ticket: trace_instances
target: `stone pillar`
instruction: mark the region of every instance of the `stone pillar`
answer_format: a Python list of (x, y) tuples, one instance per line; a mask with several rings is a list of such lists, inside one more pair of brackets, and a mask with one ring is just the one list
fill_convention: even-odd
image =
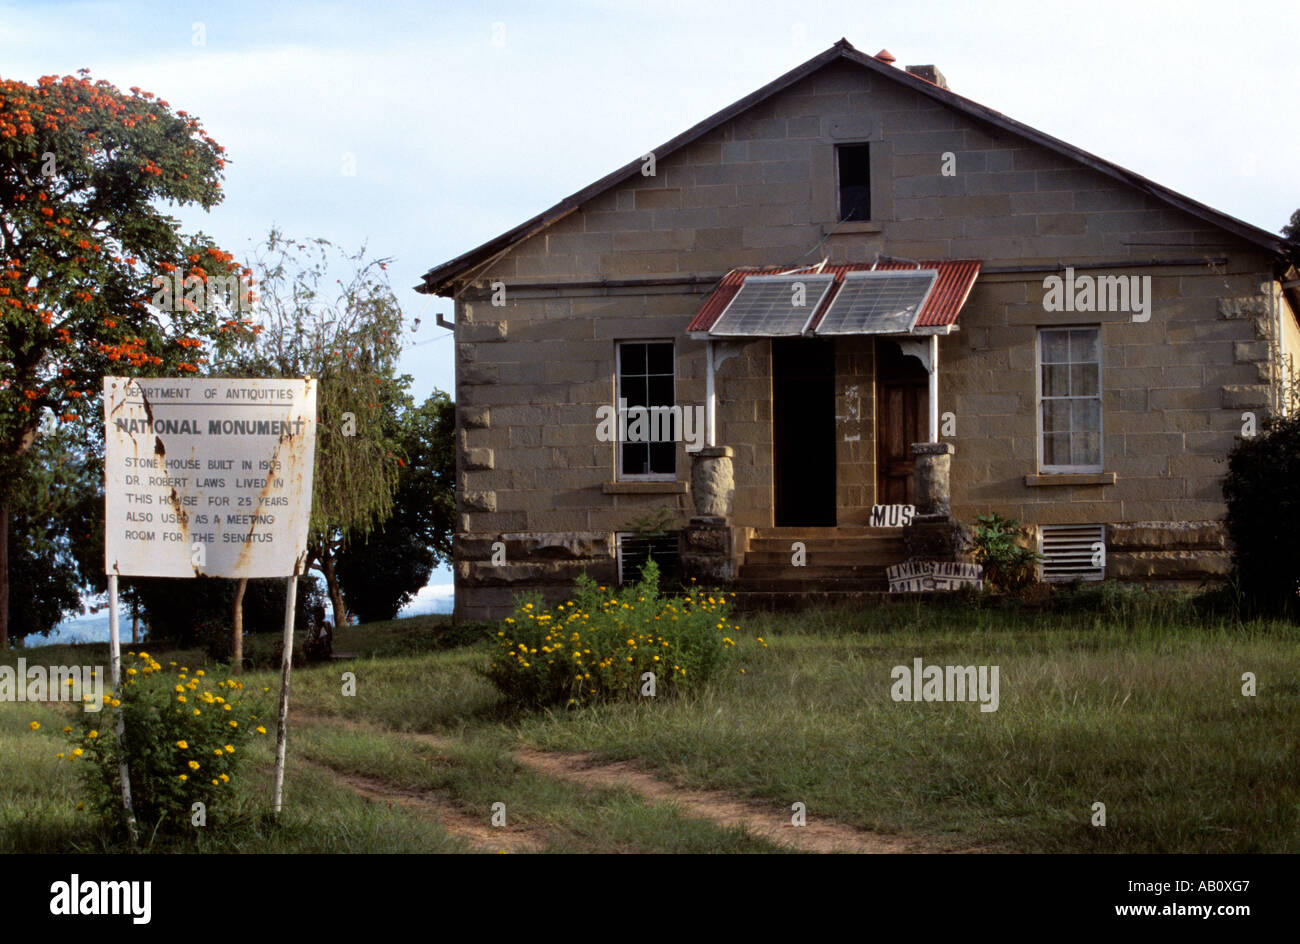
[(911, 446), (914, 457), (914, 499), (916, 513), (911, 524), (904, 531), (904, 550), (909, 560), (972, 562), (973, 541), (970, 531), (966, 526), (952, 519), (950, 504), (950, 472), (953, 447), (947, 443), (918, 443)]
[(947, 519), (951, 516), (950, 503), (950, 473), (951, 457), (954, 451), (952, 445), (947, 443), (914, 443), (911, 448), (914, 459), (914, 498), (917, 518), (923, 520), (936, 520)]
[(701, 584), (710, 585), (732, 581), (736, 574), (732, 529), (725, 519), (713, 517), (696, 517), (691, 519), (680, 535), (679, 553), (682, 575), (685, 579), (695, 578)]
[(702, 518), (727, 520), (731, 516), (735, 489), (732, 464), (733, 450), (727, 446), (705, 447), (691, 454), (692, 458), (691, 483), (692, 496), (697, 515)]
[(734, 452), (730, 446), (704, 447), (692, 453), (691, 490), (696, 513), (681, 534), (679, 551), (683, 577), (708, 584), (734, 580), (736, 570), (732, 529), (729, 520), (733, 509), (734, 485), (732, 459)]

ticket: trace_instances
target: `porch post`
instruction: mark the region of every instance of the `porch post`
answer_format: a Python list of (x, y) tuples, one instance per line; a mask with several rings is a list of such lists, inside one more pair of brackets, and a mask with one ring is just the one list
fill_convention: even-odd
[(930, 338), (929, 389), (929, 443), (938, 443), (939, 439), (938, 358), (938, 334), (932, 334)]
[(706, 342), (706, 411), (705, 418), (706, 446), (711, 447), (716, 446), (716, 421), (715, 360), (714, 343), (711, 339)]

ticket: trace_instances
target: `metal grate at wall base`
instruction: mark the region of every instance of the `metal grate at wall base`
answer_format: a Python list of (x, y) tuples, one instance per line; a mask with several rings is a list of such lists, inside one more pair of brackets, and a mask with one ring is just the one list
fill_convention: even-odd
[(1049, 581), (1066, 581), (1076, 579), (1101, 581), (1105, 578), (1105, 525), (1082, 524), (1078, 525), (1040, 525), (1039, 552), (1043, 559), (1040, 565), (1043, 579)]

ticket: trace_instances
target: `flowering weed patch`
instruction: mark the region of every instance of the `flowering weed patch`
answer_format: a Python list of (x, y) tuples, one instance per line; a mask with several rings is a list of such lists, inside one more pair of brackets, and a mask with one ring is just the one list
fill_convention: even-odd
[[(125, 827), (119, 768), (124, 755), (128, 766), (134, 814), (146, 831), (175, 832), (190, 828), (193, 803), (203, 802), (208, 822), (219, 812), (239, 769), (247, 739), (267, 734), (258, 699), (246, 697), (239, 679), (215, 679), (201, 669), (191, 672), (187, 667), (163, 666), (143, 651), (123, 659), (121, 690), (107, 693), (101, 713), (78, 713), (79, 732), (70, 725), (63, 728), (71, 747), (57, 756), (82, 765), (81, 775), (91, 806), (117, 827)], [(122, 743), (115, 734), (119, 712), (125, 725)]]
[[(598, 586), (584, 574), (576, 583), (573, 599), (557, 605), (553, 611), (544, 610), (539, 597), (522, 598), (496, 635), (500, 650), (484, 674), (509, 700), (519, 706), (580, 705), (604, 699), (642, 697), (652, 689), (656, 697), (708, 680), (724, 665), (740, 629), (730, 622), (730, 602), (718, 591), (693, 590), (681, 596), (660, 596), (657, 566), (652, 561), (643, 568), (639, 582), (615, 592)], [(647, 672), (654, 674), (653, 689), (648, 686)]]

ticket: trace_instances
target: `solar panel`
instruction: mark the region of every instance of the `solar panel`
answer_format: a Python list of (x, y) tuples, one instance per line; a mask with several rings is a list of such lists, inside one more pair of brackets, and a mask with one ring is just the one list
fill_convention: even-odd
[(911, 331), (937, 278), (935, 270), (875, 270), (846, 273), (841, 288), (814, 332), (819, 335), (872, 334), (905, 334)]
[(799, 275), (748, 276), (737, 293), (729, 303), (710, 330), (710, 335), (761, 337), (801, 335), (832, 285), (835, 277), (828, 274), (803, 274)]

